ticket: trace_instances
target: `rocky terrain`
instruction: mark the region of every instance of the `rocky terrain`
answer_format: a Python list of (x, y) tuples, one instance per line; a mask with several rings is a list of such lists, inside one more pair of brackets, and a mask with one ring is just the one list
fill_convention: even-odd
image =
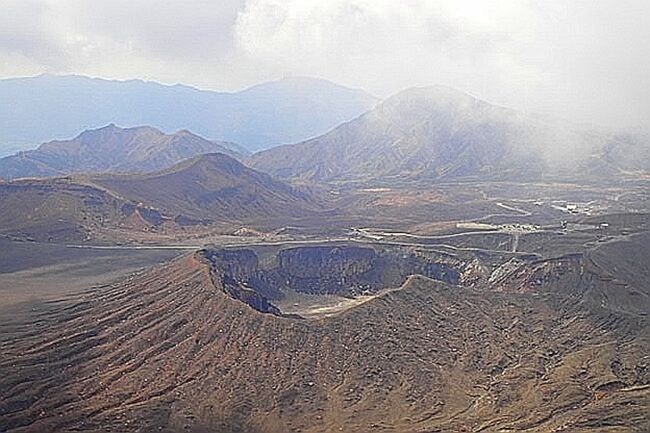
[[(313, 272), (313, 262), (328, 263), (339, 275), (362, 275), (374, 255), (355, 246), (341, 249), (282, 250), (276, 255), (218, 251), (190, 254), (41, 312), (34, 325), (3, 321), (1, 334), (0, 423), (5, 431), (168, 432), (332, 432), (421, 432), (500, 431), (643, 432), (650, 428), (647, 409), (650, 402), (647, 350), (649, 339), (646, 304), (631, 305), (626, 299), (648, 299), (647, 285), (637, 286), (601, 269), (598, 248), (584, 258), (574, 256), (513, 266), (496, 257), (496, 266), (473, 266), (494, 284), (452, 285), (422, 276), (410, 276), (397, 290), (379, 291), (367, 301), (328, 317), (312, 320), (251, 308), (247, 299), (235, 296), (228, 288), (229, 280), (241, 281), (260, 265), (275, 273), (273, 262), (290, 275)], [(393, 255), (393, 260), (410, 262), (418, 268), (418, 255)], [(393, 284), (392, 276), (376, 286)], [(645, 258), (635, 266), (647, 270)], [(603, 248), (619, 248), (617, 241)], [(494, 273), (504, 266), (512, 271)]]
[(0, 237), (0, 320), (10, 319), (14, 321), (20, 318), (31, 320), (36, 312), (54, 305), (63, 299), (68, 299), (92, 287), (113, 282), (145, 267), (150, 267), (162, 262), (168, 261), (187, 250), (170, 248), (152, 249), (123, 249), (113, 248), (91, 249), (49, 242), (45, 243), (17, 241)]
[[(337, 246), (312, 246), (288, 248), (271, 255), (267, 251), (262, 264), (256, 252), (250, 249), (221, 250), (208, 249), (203, 254), (213, 267), (217, 285), (223, 285), (233, 297), (243, 300), (256, 310), (264, 312), (281, 313), (271, 304), (276, 300), (282, 300), (289, 291), (311, 295), (333, 295), (352, 298), (359, 295), (375, 294), (382, 289), (399, 287), (412, 275), (416, 274), (441, 281), (458, 284), (466, 267), (457, 257), (429, 252), (387, 247), (378, 248), (341, 245)], [(242, 299), (245, 293), (250, 293), (246, 300)]]

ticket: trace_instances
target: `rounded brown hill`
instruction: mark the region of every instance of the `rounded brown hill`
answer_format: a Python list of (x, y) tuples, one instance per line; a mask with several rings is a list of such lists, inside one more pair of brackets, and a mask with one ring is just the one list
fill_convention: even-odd
[(275, 180), (266, 174), (247, 167), (233, 158), (221, 153), (210, 153), (184, 161), (168, 169), (154, 173), (136, 176), (110, 176), (94, 178), (94, 182), (116, 193), (133, 201), (153, 204), (167, 213), (188, 215), (197, 218), (212, 220), (239, 218), (245, 218), (296, 214), (304, 215), (314, 204), (308, 194), (299, 191), (285, 183)]
[(0, 235), (47, 241), (64, 241), (130, 239), (134, 233), (153, 232), (165, 234), (186, 233), (184, 229), (208, 230), (213, 229), (225, 230), (272, 221), (272, 226), (286, 225), (293, 218), (316, 214), (322, 207), (322, 203), (316, 194), (299, 190), (270, 176), (247, 167), (228, 155), (216, 153), (191, 158), (164, 170), (149, 174), (135, 175), (98, 175), (91, 177), (40, 179), (20, 179), (0, 184), (0, 201), (5, 205), (0, 208)]

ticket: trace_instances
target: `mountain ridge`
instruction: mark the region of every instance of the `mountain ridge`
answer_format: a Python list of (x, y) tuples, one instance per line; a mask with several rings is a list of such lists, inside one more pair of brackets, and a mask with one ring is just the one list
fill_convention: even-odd
[(14, 150), (20, 143), (23, 149), (34, 143), (76, 135), (84, 130), (114, 123), (126, 126), (150, 125), (167, 133), (187, 129), (209, 139), (236, 142), (252, 151), (316, 136), (373, 107), (377, 101), (375, 97), (359, 89), (355, 89), (317, 78), (297, 77), (262, 83), (237, 92), (217, 92), (184, 85), (164, 85), (154, 81), (134, 80), (111, 80), (74, 75), (46, 75), (0, 80), (0, 99), (9, 102), (0, 107), (0, 142)]
[(644, 152), (650, 147), (639, 147), (634, 142), (560, 121), (518, 112), (510, 108), (494, 105), (455, 89), (444, 86), (431, 86), (408, 89), (390, 97), (371, 110), (319, 137), (292, 144), (280, 146), (254, 154), (248, 161), (251, 166), (283, 178), (305, 178), (318, 181), (360, 180), (391, 178), (438, 180), (468, 178), (492, 179), (537, 178), (552, 175), (568, 175), (579, 170), (617, 174), (621, 169), (635, 164), (634, 159), (617, 157), (614, 149), (625, 149), (618, 156), (635, 151)]
[(228, 155), (221, 153), (211, 153), (200, 155), (180, 162), (173, 166), (157, 172), (140, 174), (94, 176), (90, 178), (92, 182), (131, 200), (160, 208), (163, 212), (176, 215), (184, 215), (201, 220), (226, 219), (248, 219), (253, 212), (257, 215), (276, 216), (286, 214), (288, 208), (293, 213), (303, 214), (313, 208), (313, 202), (310, 196), (266, 174), (248, 167)]
[(49, 242), (91, 241), (98, 242), (133, 241), (133, 236), (162, 239), (179, 234), (217, 232), (229, 232), (242, 227), (256, 227), (268, 220), (277, 222), (318, 213), (318, 197), (309, 192), (298, 190), (265, 174), (249, 168), (226, 154), (211, 153), (184, 160), (173, 166), (154, 173), (85, 174), (48, 178), (23, 178), (0, 183), (0, 235)]
[(55, 140), (41, 144), (37, 149), (23, 152), (0, 159), (0, 176), (8, 178), (48, 176), (56, 176), (87, 172), (150, 172), (166, 168), (184, 159), (205, 153), (218, 152), (226, 153), (233, 157), (242, 159), (243, 155), (237, 150), (238, 146), (232, 143), (209, 141), (186, 130), (182, 130), (172, 134), (166, 134), (150, 126), (123, 128), (118, 127), (113, 123), (101, 128), (84, 131), (71, 140)]

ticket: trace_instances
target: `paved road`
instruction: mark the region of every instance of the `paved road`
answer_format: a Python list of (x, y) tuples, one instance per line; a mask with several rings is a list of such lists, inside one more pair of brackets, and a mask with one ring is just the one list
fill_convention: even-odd
[[(368, 239), (346, 238), (334, 238), (299, 240), (263, 241), (220, 244), (212, 244), (225, 248), (234, 248), (264, 246), (299, 245), (312, 244), (321, 244), (347, 242), (354, 242), (366, 244), (371, 243), (394, 246), (405, 246), (427, 248), (442, 248), (460, 251), (489, 252), (489, 253), (526, 255), (531, 253), (523, 252), (513, 252), (502, 250), (498, 250), (470, 247), (459, 247), (443, 243), (439, 244), (430, 244), (414, 242), (380, 240), (376, 239)], [(140, 245), (118, 246), (72, 245), (65, 245), (70, 248), (101, 249), (165, 249), (190, 250), (197, 250), (205, 247), (208, 245)]]
[(111, 250), (158, 250), (162, 249), (177, 250), (194, 250), (202, 248), (202, 246), (192, 245), (89, 245), (69, 244), (64, 245), (68, 248), (88, 249)]

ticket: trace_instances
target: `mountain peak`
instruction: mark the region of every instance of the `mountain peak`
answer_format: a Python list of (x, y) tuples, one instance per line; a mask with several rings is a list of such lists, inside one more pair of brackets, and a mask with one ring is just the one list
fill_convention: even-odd
[[(72, 75), (48, 75), (28, 78), (0, 79), (0, 118), (12, 119), (6, 128), (0, 128), (0, 143), (17, 143), (16, 149), (29, 149), (29, 144), (74, 136), (81, 131), (111, 122), (126, 127), (134, 125), (147, 124), (165, 131), (190, 130), (204, 137), (241, 144), (250, 151), (317, 136), (364, 113), (376, 105), (377, 99), (362, 91), (335, 84), (318, 78), (294, 77), (257, 85), (245, 90), (228, 92), (207, 90), (184, 85), (169, 85), (143, 80), (113, 80)], [(38, 95), (39, 104), (34, 104), (34, 95)]]
[[(120, 127), (113, 123), (111, 123), (101, 127), (92, 129), (88, 129), (80, 133), (75, 139), (88, 140), (107, 140), (109, 136), (118, 135), (124, 135), (133, 136), (147, 134), (155, 136), (163, 136), (168, 135), (157, 129), (149, 126), (137, 126), (126, 128)], [(66, 141), (54, 141), (53, 143), (60, 143)], [(50, 143), (45, 143), (44, 146), (49, 147)]]
[(110, 123), (106, 125), (98, 128), (89, 129), (82, 132), (82, 134), (86, 133), (101, 132), (120, 132), (125, 130), (125, 128), (120, 127), (113, 123)]
[(217, 152), (202, 154), (173, 166), (164, 173), (171, 173), (181, 171), (193, 172), (199, 176), (210, 176), (214, 173), (219, 172), (217, 173), (239, 176), (248, 168), (237, 160), (223, 153)]
[(243, 157), (237, 151), (230, 148), (227, 143), (209, 141), (186, 130), (168, 134), (149, 126), (141, 126), (129, 128), (121, 128), (112, 123), (101, 128), (84, 131), (72, 140), (54, 141), (42, 144), (38, 149), (21, 153), (0, 160), (0, 176), (11, 178), (33, 176), (53, 176), (83, 172), (99, 173), (110, 172), (119, 172), (142, 173), (163, 170), (179, 162), (202, 154), (219, 152), (235, 158)]
[(95, 177), (94, 181), (124, 196), (143, 203), (152, 202), (160, 204), (163, 208), (174, 213), (188, 215), (194, 218), (207, 219), (230, 217), (241, 220), (249, 217), (252, 209), (265, 214), (284, 214), (307, 208), (309, 199), (301, 193), (295, 191), (288, 185), (244, 165), (230, 156), (217, 152), (200, 155), (180, 162), (167, 169), (151, 173), (126, 176), (105, 175)]
[(348, 103), (359, 103), (359, 100), (363, 101), (372, 106), (378, 102), (377, 98), (360, 89), (348, 87), (325, 79), (306, 76), (287, 76), (277, 80), (252, 86), (240, 92), (240, 94), (249, 95), (272, 95), (276, 93), (284, 93), (298, 97), (311, 97), (315, 95), (322, 97), (331, 97), (334, 95), (348, 99), (353, 98)]
[(416, 86), (407, 88), (396, 94), (392, 97), (399, 97), (406, 94), (412, 94), (429, 97), (438, 97), (442, 96), (453, 97), (473, 97), (466, 92), (451, 86), (440, 84), (432, 84), (434, 85), (422, 86)]
[(381, 104), (387, 106), (417, 103), (427, 107), (440, 106), (449, 107), (475, 107), (481, 105), (489, 105), (488, 103), (467, 93), (452, 87), (441, 85), (434, 85), (423, 87), (412, 87), (404, 90), (390, 97)]
[(277, 147), (253, 156), (250, 161), (251, 166), (279, 177), (309, 178), (321, 181), (404, 177), (429, 181), (456, 178), (509, 179), (531, 179), (546, 176), (571, 177), (577, 174), (576, 167), (594, 166), (593, 162), (585, 159), (595, 147), (603, 149), (609, 137), (590, 134), (577, 126), (545, 120), (486, 102), (453, 88), (439, 85), (409, 88), (389, 98), (367, 113), (338, 127), (326, 134), (297, 144)]

